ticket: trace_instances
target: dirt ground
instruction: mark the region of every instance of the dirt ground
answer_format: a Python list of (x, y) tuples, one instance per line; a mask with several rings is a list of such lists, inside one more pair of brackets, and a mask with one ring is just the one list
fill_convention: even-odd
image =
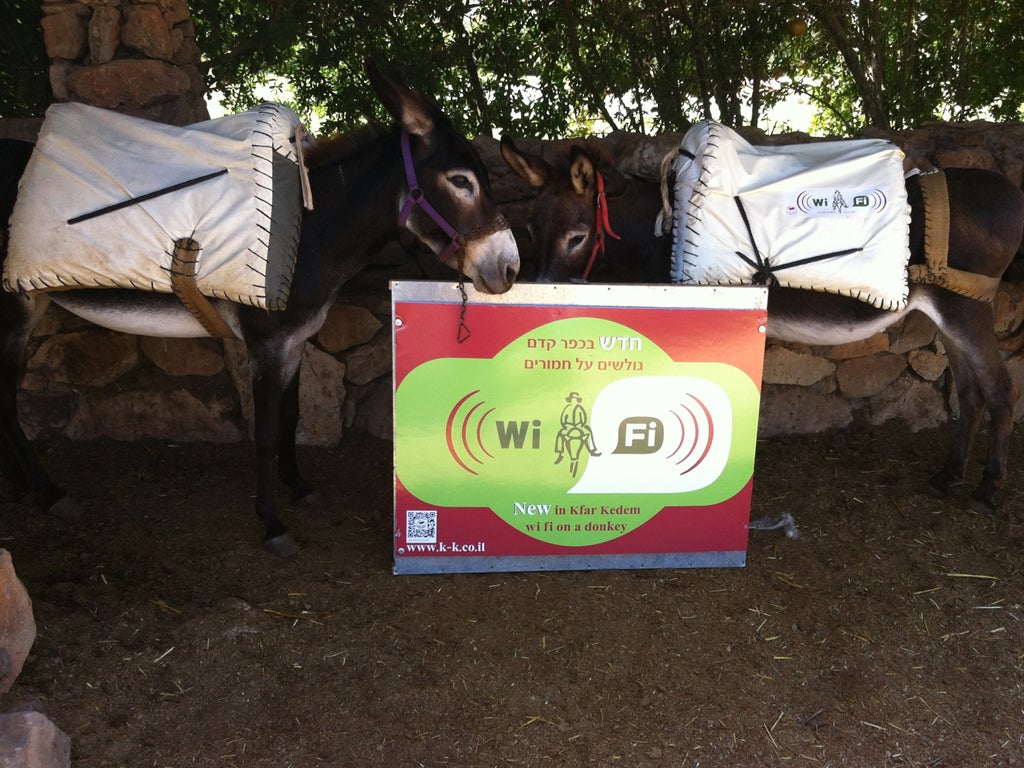
[[(73, 741), (73, 766), (231, 767), (512, 766), (679, 768), (694, 766), (1024, 766), (1024, 573), (1024, 470), (1014, 464), (1000, 520), (963, 511), (962, 499), (938, 502), (918, 491), (946, 445), (947, 429), (912, 435), (893, 422), (867, 431), (772, 439), (758, 444), (752, 517), (791, 512), (801, 536), (752, 530), (746, 567), (734, 569), (564, 572), (426, 576), (391, 575), (391, 445), (351, 430), (337, 449), (304, 451), (308, 474), (332, 501), (333, 521), (290, 510), (287, 517), (306, 549), (288, 562), (263, 552), (251, 506), (251, 446), (90, 443), (44, 444), (44, 458), (88, 512), (72, 522), (32, 514), (12, 501), (0, 503), (0, 535), (33, 599), (39, 635), (21, 678), (2, 705), (40, 707)], [(1024, 455), (1024, 430), (1017, 429), (1012, 454)]]

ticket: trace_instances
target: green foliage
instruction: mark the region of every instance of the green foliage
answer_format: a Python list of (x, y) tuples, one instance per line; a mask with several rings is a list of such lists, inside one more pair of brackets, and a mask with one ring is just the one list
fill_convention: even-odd
[[(657, 131), (685, 129), (695, 116), (712, 116), (713, 103), (719, 107), (715, 116), (733, 125), (743, 121), (741, 93), (752, 71), (762, 83), (784, 30), (782, 5), (765, 10), (747, 0), (703, 0), (666, 12), (663, 4), (644, 0), (606, 0), (588, 5), (565, 0), (415, 0), (399, 3), (338, 4), (332, 0), (277, 0), (272, 4), (191, 0), (201, 48), (208, 57), (210, 87), (222, 92), (229, 107), (242, 108), (252, 103), (254, 89), (276, 74), (291, 82), (297, 103), (316, 105), (331, 128), (381, 114), (362, 76), (362, 60), (369, 55), (398, 69), (410, 85), (434, 95), (468, 133), (490, 133), (498, 129), (516, 134), (553, 137), (605, 130)], [(754, 87), (760, 104), (769, 103), (762, 88)], [(770, 20), (770, 33), (762, 29), (766, 18)]]
[(49, 90), (47, 77), (48, 61), (44, 49), (40, 24), (41, 10), (39, 0), (6, 0), (0, 8), (0, 49), (3, 53), (0, 63), (0, 118), (41, 116), (49, 103)]
[[(866, 125), (905, 129), (933, 119), (965, 120), (980, 117), (1019, 121), (1024, 113), (1024, 5), (1020, 0), (681, 0), (671, 3), (642, 0), (417, 0), (346, 2), (335, 0), (189, 0), (209, 85), (233, 111), (252, 106), (258, 89), (274, 82), (288, 82), (291, 91), (277, 98), (290, 101), (304, 117), (318, 116), (324, 130), (345, 129), (365, 120), (386, 118), (366, 82), (362, 61), (370, 56), (425, 93), (432, 94), (467, 134), (507, 133), (519, 136), (555, 137), (623, 130), (647, 133), (684, 130), (695, 120), (712, 117), (729, 125), (753, 124), (776, 131), (788, 126), (765, 119), (770, 109), (789, 97), (800, 96), (815, 107), (814, 132), (847, 135)], [(41, 114), (47, 100), (46, 65), (39, 28), (40, 0), (6, 0), (0, 14), (3, 64), (0, 68), (0, 115)]]
[(1004, 119), (1020, 119), (1024, 102), (1024, 45), (1020, 33), (1024, 19), (1024, 5), (1017, 0), (807, 0), (803, 6), (813, 21), (806, 36), (811, 75), (821, 81), (809, 90), (816, 103), (822, 106), (816, 127), (836, 133), (849, 133), (866, 124), (886, 128), (910, 128), (929, 120), (965, 120), (988, 116)]

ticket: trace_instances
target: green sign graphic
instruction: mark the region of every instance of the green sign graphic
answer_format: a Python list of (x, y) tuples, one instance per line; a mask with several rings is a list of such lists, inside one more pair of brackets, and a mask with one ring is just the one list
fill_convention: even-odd
[(395, 391), (395, 431), (404, 437), (396, 445), (396, 474), (409, 492), (427, 504), (442, 507), (487, 507), (516, 530), (539, 540), (569, 546), (585, 546), (611, 540), (639, 527), (666, 506), (702, 506), (722, 502), (740, 491), (752, 476), (757, 420), (758, 390), (748, 376), (732, 366), (713, 362), (676, 362), (649, 339), (614, 321), (578, 316), (547, 323), (514, 340), (491, 359), (444, 358), (429, 361), (411, 370)]

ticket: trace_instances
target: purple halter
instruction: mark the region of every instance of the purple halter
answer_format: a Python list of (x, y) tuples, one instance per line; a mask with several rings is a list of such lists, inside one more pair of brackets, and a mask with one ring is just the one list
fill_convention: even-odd
[(416, 177), (411, 154), (409, 132), (403, 129), (401, 136), (401, 146), (405, 170), (409, 191), (409, 195), (398, 217), (399, 226), (405, 227), (414, 207), (418, 205), (449, 237), (450, 241), (437, 256), (440, 261), (444, 262), (463, 245), (463, 238), (436, 210), (425, 198)]

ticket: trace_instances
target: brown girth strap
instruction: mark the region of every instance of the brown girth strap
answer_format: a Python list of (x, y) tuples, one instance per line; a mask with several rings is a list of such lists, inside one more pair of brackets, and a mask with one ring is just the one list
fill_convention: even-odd
[(199, 291), (196, 281), (200, 248), (198, 242), (189, 237), (175, 240), (170, 271), (172, 290), (181, 303), (195, 318), (211, 336), (223, 338), (236, 338), (233, 331), (215, 310), (205, 295)]
[(949, 224), (949, 203), (946, 179), (942, 171), (919, 175), (925, 218), (924, 249), (925, 263), (908, 266), (908, 277), (911, 282), (933, 284), (964, 296), (984, 301), (991, 301), (995, 298), (1000, 280), (995, 277), (974, 274), (948, 266)]

